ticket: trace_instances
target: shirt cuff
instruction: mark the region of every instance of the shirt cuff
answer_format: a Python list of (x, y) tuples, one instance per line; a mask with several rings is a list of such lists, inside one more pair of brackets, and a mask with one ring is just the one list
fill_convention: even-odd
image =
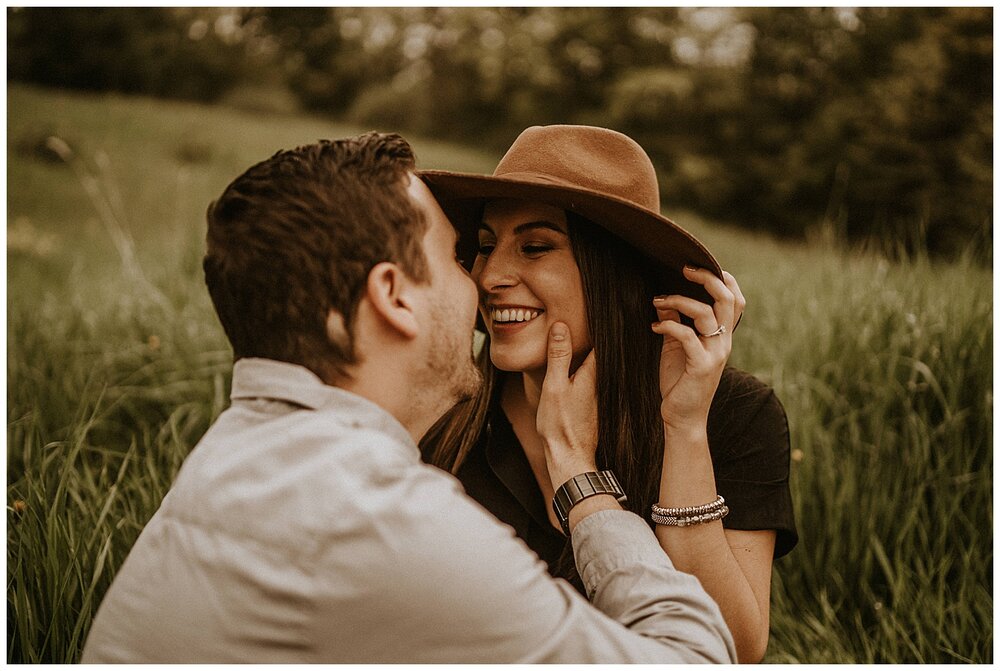
[(643, 519), (634, 513), (623, 510), (601, 510), (589, 515), (575, 525), (571, 538), (578, 570), (590, 598), (604, 578), (610, 573), (625, 566), (640, 564), (652, 564), (672, 570), (673, 566), (668, 556), (661, 547), (655, 535)]

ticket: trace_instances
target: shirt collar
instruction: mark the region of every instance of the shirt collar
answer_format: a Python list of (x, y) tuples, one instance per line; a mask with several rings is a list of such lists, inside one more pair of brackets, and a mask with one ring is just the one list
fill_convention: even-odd
[(231, 397), (233, 402), (249, 399), (266, 399), (280, 401), (312, 410), (335, 409), (340, 414), (350, 418), (350, 423), (357, 428), (366, 427), (381, 430), (407, 445), (416, 448), (413, 438), (394, 416), (376, 403), (346, 390), (326, 384), (312, 371), (300, 365), (264, 358), (242, 358), (234, 362)]

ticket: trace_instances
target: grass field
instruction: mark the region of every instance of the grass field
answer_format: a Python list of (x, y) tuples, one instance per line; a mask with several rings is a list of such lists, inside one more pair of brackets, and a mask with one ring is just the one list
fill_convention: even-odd
[[(14, 86), (8, 88), (7, 517), (8, 662), (72, 662), (78, 659), (92, 616), (129, 548), (158, 505), (186, 454), (228, 402), (230, 353), (203, 286), (200, 268), (205, 207), (238, 172), (282, 147), (363, 131), (314, 118), (266, 116), (174, 102), (64, 94)], [(788, 412), (793, 446), (792, 485), (801, 544), (775, 565), (769, 662), (992, 662), (992, 596), (992, 272), (968, 263), (888, 262), (872, 254), (845, 254), (821, 243), (796, 246), (702, 221), (692, 214), (669, 213), (702, 238), (739, 280), (749, 301), (732, 362), (774, 385)], [(498, 157), (455, 146), (415, 139), (421, 166), (489, 172)]]

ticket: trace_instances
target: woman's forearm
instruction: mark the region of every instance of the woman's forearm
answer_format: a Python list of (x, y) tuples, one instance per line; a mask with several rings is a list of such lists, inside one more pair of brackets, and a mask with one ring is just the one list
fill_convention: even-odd
[[(762, 547), (741, 548), (739, 552), (754, 553), (755, 557), (741, 557), (742, 562), (736, 558), (720, 520), (682, 527), (656, 525), (656, 537), (678, 570), (695, 575), (717, 603), (733, 635), (740, 662), (758, 662), (763, 656), (768, 641), (770, 573), (771, 556), (767, 556), (767, 570), (758, 564), (767, 548), (766, 536)], [(665, 428), (664, 464), (660, 484), (659, 505), (663, 507), (690, 507), (712, 502), (718, 496), (706, 432), (695, 430), (682, 435)], [(759, 532), (766, 535), (772, 532)]]

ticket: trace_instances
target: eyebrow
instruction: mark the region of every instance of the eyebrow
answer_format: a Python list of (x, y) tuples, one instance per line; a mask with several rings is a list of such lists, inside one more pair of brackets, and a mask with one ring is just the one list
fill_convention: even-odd
[[(551, 222), (542, 220), (524, 223), (519, 225), (514, 228), (514, 233), (517, 235), (530, 231), (538, 229), (548, 229), (564, 235), (568, 235), (567, 231), (560, 228), (555, 224)], [(495, 231), (487, 224), (483, 221), (478, 228), (484, 229), (495, 235)]]

